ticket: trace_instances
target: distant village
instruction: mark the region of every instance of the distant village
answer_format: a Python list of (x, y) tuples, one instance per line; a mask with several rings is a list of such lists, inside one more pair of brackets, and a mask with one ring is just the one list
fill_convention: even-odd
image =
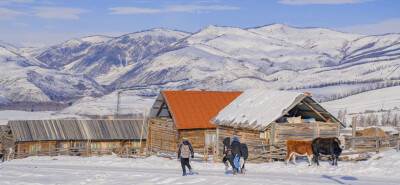
[[(116, 116), (105, 119), (73, 120), (58, 119), (50, 120), (10, 120), (7, 125), (1, 125), (1, 153), (3, 161), (24, 158), (30, 156), (56, 156), (60, 155), (90, 157), (115, 154), (121, 157), (130, 158), (141, 158), (153, 155), (168, 158), (176, 158), (182, 138), (189, 140), (196, 155), (194, 160), (209, 162), (221, 162), (224, 154), (224, 145), (222, 141), (226, 138), (238, 138), (242, 143), (246, 143), (249, 151), (248, 162), (257, 163), (288, 160), (287, 143), (292, 140), (301, 141), (311, 141), (317, 138), (345, 138), (342, 142), (344, 151), (340, 156), (339, 160), (364, 160), (370, 156), (368, 153), (378, 153), (381, 149), (391, 147), (399, 147), (399, 132), (398, 127), (393, 127), (389, 125), (366, 127), (354, 118), (350, 127), (346, 127), (339, 116), (334, 116), (329, 112), (307, 92), (276, 91), (261, 89), (252, 89), (242, 92), (214, 91), (160, 91), (148, 114), (143, 118), (125, 118)], [(364, 122), (371, 122), (376, 119), (371, 118)], [(349, 158), (350, 154), (359, 156)]]

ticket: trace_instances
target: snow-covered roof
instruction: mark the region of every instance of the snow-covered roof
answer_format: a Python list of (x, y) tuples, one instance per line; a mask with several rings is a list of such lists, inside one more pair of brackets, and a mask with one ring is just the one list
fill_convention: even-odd
[(247, 123), (250, 125), (255, 124), (262, 126), (268, 126), (272, 122), (282, 116), (283, 110), (287, 109), (298, 97), (306, 96), (305, 94), (297, 92), (277, 91), (273, 91), (262, 89), (251, 89), (246, 91), (221, 111), (220, 110), (219, 114), (210, 122), (215, 124), (222, 123), (232, 123), (232, 122), (244, 124)]
[[(270, 125), (273, 122), (280, 118), (306, 98), (310, 101), (309, 105), (313, 107), (316, 111), (327, 112), (316, 101), (306, 94), (299, 92), (278, 91), (262, 89), (251, 89), (246, 91), (222, 110), (221, 110), (217, 116), (213, 118), (210, 122), (219, 125), (228, 125), (238, 127), (248, 127), (256, 129), (264, 129)], [(331, 118), (335, 122), (339, 121), (336, 118), (329, 114), (328, 113), (324, 119)]]

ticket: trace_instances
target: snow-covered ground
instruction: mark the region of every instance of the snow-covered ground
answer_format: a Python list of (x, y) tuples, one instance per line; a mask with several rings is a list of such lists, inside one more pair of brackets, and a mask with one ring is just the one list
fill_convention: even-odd
[(391, 87), (382, 89), (375, 90), (351, 96), (341, 99), (322, 103), (322, 105), (334, 112), (341, 110), (347, 109), (347, 113), (361, 113), (367, 110), (377, 111), (381, 109), (387, 110), (388, 109), (400, 109), (400, 86)]
[(0, 111), (0, 125), (4, 125), (8, 123), (8, 120), (34, 120), (53, 119), (88, 119), (88, 118), (81, 116), (69, 114), (61, 114), (53, 111), (39, 112), (31, 112), (12, 110), (2, 110), (4, 111)]
[(347, 124), (350, 124), (353, 116), (360, 115), (367, 116), (372, 113), (378, 117), (379, 123), (383, 114), (387, 114), (387, 110), (390, 110), (393, 116), (400, 116), (400, 86), (396, 86), (394, 87), (389, 87), (387, 88), (374, 90), (350, 96), (345, 98), (327, 102), (323, 102), (322, 105), (330, 112), (334, 115), (337, 116), (339, 111), (347, 111), (347, 114), (345, 118)]
[(282, 162), (277, 162), (257, 164), (246, 164), (247, 172), (245, 175), (240, 174), (235, 176), (226, 172), (222, 163), (212, 163), (190, 162), (194, 169), (199, 174), (182, 177), (181, 172), (180, 162), (176, 160), (171, 160), (154, 156), (144, 159), (134, 159), (120, 158), (116, 156), (90, 157), (72, 157), (67, 156), (47, 157), (33, 157), (8, 161), (0, 164), (0, 174), (1, 184), (94, 184), (98, 185), (103, 184), (212, 184), (239, 184), (243, 185), (248, 184), (348, 184), (400, 184), (400, 177), (395, 174), (400, 174), (400, 153), (393, 150), (381, 153), (374, 156), (369, 160), (356, 163), (339, 161), (339, 166), (331, 166), (328, 161), (321, 162), (321, 166), (318, 167), (314, 166), (309, 167), (305, 160), (298, 160), (298, 166), (291, 165), (287, 166)]
[[(117, 91), (109, 94), (98, 98), (92, 97), (87, 97), (83, 98), (76, 102), (71, 106), (59, 112), (64, 114), (95, 115), (112, 115), (116, 114), (117, 104)], [(143, 115), (146, 109), (148, 115), (150, 108), (153, 104), (156, 97), (143, 97), (134, 95), (134, 92), (128, 91), (123, 91), (120, 95), (120, 114), (138, 114)]]

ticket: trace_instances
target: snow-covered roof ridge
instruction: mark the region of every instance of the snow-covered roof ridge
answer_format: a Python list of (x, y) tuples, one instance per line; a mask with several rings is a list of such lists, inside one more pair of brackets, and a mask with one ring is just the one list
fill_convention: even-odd
[(287, 111), (291, 108), (294, 103), (300, 99), (303, 99), (308, 96), (304, 93), (298, 92), (281, 91), (262, 89), (249, 89), (232, 102), (226, 107), (214, 118), (210, 122), (214, 124), (228, 124), (235, 123), (235, 125), (247, 125), (253, 127), (265, 127), (278, 119)]

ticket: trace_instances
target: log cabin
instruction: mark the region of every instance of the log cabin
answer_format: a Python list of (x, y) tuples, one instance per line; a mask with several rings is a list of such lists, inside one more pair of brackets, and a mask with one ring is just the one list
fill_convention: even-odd
[(8, 122), (6, 130), (2, 137), (3, 145), (3, 150), (12, 152), (12, 158), (21, 158), (29, 156), (44, 155), (78, 155), (83, 156), (104, 155), (111, 154), (122, 147), (129, 148), (136, 148), (145, 147), (147, 135), (147, 123), (142, 120), (15, 120)]
[(221, 110), (242, 93), (243, 92), (230, 92), (208, 91), (161, 91), (151, 109), (149, 119), (148, 140), (148, 151), (155, 153), (176, 153), (180, 142), (183, 137), (187, 137), (193, 148), (195, 153), (207, 156), (213, 154), (212, 147), (215, 143), (216, 133), (216, 125), (208, 123), (210, 120), (217, 115), (220, 110)]
[(281, 91), (275, 91), (260, 89), (251, 89), (246, 91), (219, 112), (217, 116), (212, 119), (210, 123), (215, 124), (217, 136), (216, 141), (216, 148), (218, 159), (222, 159), (222, 142), (225, 137), (238, 137), (242, 143), (246, 143), (249, 149), (249, 156), (248, 161), (253, 162), (263, 162), (280, 159), (284, 158), (286, 146), (285, 142), (288, 140), (311, 140), (317, 137), (326, 137), (339, 136), (340, 130), (344, 126), (341, 122), (318, 103), (309, 93), (305, 93)]

